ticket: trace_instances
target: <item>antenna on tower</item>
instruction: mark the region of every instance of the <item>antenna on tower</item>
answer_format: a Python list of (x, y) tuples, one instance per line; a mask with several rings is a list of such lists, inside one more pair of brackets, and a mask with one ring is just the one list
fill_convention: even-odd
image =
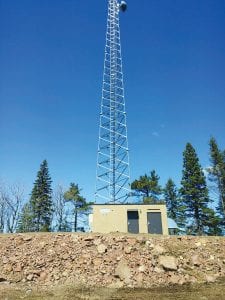
[(123, 12), (125, 12), (127, 9), (127, 3), (125, 1), (121, 1), (121, 3), (119, 5), (120, 10)]
[(109, 203), (125, 203), (130, 195), (130, 181), (129, 158), (127, 132), (124, 90), (122, 64), (120, 36), (119, 17), (119, 11), (126, 12), (127, 6), (125, 1), (118, 2), (118, 0), (108, 0), (108, 13), (106, 39), (104, 67), (102, 94), (100, 119), (96, 177), (96, 184), (95, 201)]

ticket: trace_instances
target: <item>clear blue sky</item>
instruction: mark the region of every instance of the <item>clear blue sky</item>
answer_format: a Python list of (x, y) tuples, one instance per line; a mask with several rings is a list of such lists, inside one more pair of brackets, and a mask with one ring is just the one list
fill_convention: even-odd
[[(0, 0), (0, 178), (10, 183), (18, 181), (24, 184), (28, 194), (31, 189), (41, 162), (46, 157), (54, 185), (61, 183), (67, 186), (73, 181), (79, 184), (88, 200), (93, 200), (94, 192), (98, 130), (106, 24), (107, 0), (19, 0)], [(202, 165), (208, 167), (208, 141), (211, 135), (215, 136), (221, 148), (225, 147), (225, 0), (128, 0), (128, 11), (121, 16), (121, 29), (128, 122), (131, 174), (131, 180), (154, 168), (161, 177), (161, 185), (171, 176), (179, 184), (182, 170), (182, 155), (186, 142), (191, 142), (197, 151)]]

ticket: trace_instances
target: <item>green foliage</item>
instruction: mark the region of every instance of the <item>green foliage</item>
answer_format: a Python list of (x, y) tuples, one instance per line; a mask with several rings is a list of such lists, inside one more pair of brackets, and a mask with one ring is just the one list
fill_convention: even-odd
[(185, 213), (186, 218), (188, 218), (189, 222), (189, 226), (191, 229), (191, 233), (201, 235), (204, 233), (204, 224), (207, 218), (206, 210), (210, 201), (208, 194), (208, 190), (206, 184), (206, 179), (203, 172), (196, 153), (194, 147), (189, 143), (187, 143), (186, 148), (183, 154), (183, 175), (181, 183), (181, 188), (180, 190), (182, 197), (183, 202), (186, 208)]
[(49, 174), (48, 165), (46, 160), (44, 160), (41, 165), (39, 170), (37, 174), (37, 178), (34, 185), (31, 195), (30, 201), (30, 205), (32, 217), (32, 231), (42, 231), (46, 232), (51, 230), (51, 224), (53, 211), (52, 198), (52, 193), (51, 184), (52, 182)]
[(71, 182), (69, 190), (65, 192), (64, 196), (65, 200), (70, 202), (73, 204), (74, 208), (74, 229), (75, 233), (77, 231), (78, 217), (85, 214), (89, 211), (91, 203), (87, 203), (85, 198), (84, 197), (80, 195), (81, 190), (79, 189), (78, 184), (72, 183)]
[(222, 231), (221, 224), (222, 220), (220, 216), (218, 216), (214, 210), (210, 208), (206, 208), (204, 212), (206, 216), (206, 217), (203, 223), (206, 231), (207, 235), (215, 236), (222, 235)]
[(178, 191), (174, 182), (171, 178), (169, 178), (163, 191), (164, 193), (164, 198), (166, 202), (168, 217), (174, 220), (177, 224), (179, 228), (183, 228), (185, 225), (185, 206), (183, 203)]
[(26, 203), (23, 207), (19, 218), (17, 229), (16, 231), (19, 232), (29, 232), (33, 231), (33, 217), (31, 209), (30, 203)]
[(153, 170), (150, 172), (150, 176), (149, 177), (146, 173), (144, 176), (140, 176), (139, 179), (134, 181), (131, 185), (131, 189), (136, 191), (139, 195), (143, 196), (143, 201), (145, 201), (155, 203), (159, 200), (159, 196), (161, 195), (162, 190), (160, 184), (159, 186), (159, 181), (160, 177), (157, 175), (155, 170)]
[(217, 209), (221, 216), (225, 219), (225, 152), (220, 150), (216, 141), (214, 138), (211, 138), (209, 143), (210, 147), (210, 158), (212, 165), (212, 167), (208, 169), (209, 173), (209, 180), (215, 184), (217, 188), (218, 194), (218, 199), (219, 201)]

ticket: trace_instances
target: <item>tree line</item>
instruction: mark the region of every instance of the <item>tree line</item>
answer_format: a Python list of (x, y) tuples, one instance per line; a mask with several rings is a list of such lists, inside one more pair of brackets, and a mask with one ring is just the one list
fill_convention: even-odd
[(177, 224), (180, 230), (188, 234), (199, 235), (207, 234), (208, 235), (223, 235), (225, 230), (225, 151), (220, 149), (215, 138), (212, 137), (209, 142), (210, 158), (211, 166), (205, 169), (202, 168), (197, 153), (191, 143), (187, 143), (183, 155), (183, 163), (182, 178), (179, 189), (171, 178), (169, 178), (164, 188), (159, 185), (160, 178), (157, 174), (155, 170), (151, 170), (150, 175), (145, 174), (132, 182), (131, 189), (135, 192), (132, 194), (138, 197), (140, 202), (147, 204), (154, 203), (152, 204), (166, 203), (168, 213), (168, 217), (172, 218)]
[(71, 182), (69, 189), (65, 190), (60, 184), (53, 192), (52, 187), (52, 181), (49, 172), (47, 160), (44, 160), (41, 164), (28, 202), (24, 203), (24, 192), (20, 185), (16, 185), (11, 187), (6, 188), (2, 183), (0, 186), (0, 232), (31, 232), (68, 231), (73, 231), (82, 230), (86, 218), (83, 218), (89, 213), (91, 203), (87, 202), (85, 198), (81, 194), (81, 190), (77, 184)]
[[(220, 149), (215, 139), (211, 138), (209, 144), (209, 149), (211, 166), (203, 170), (195, 149), (190, 143), (187, 143), (183, 154), (183, 163), (182, 178), (179, 189), (170, 177), (163, 188), (159, 182), (160, 178), (154, 169), (149, 175), (145, 174), (132, 182), (131, 187), (133, 191), (132, 199), (137, 198), (139, 203), (152, 204), (166, 203), (168, 213), (168, 217), (172, 218), (177, 224), (180, 230), (188, 234), (201, 235), (205, 234), (210, 235), (224, 235), (225, 231), (225, 151)], [(87, 220), (87, 216), (90, 211), (92, 203), (87, 201), (81, 194), (81, 190), (77, 184), (71, 183), (67, 191), (60, 185), (53, 191), (51, 177), (49, 173), (48, 164), (45, 159), (41, 164), (28, 201), (24, 203), (24, 192), (22, 187), (18, 185), (14, 185), (6, 188), (4, 184), (0, 184), (0, 232), (21, 232), (76, 231), (81, 230)]]

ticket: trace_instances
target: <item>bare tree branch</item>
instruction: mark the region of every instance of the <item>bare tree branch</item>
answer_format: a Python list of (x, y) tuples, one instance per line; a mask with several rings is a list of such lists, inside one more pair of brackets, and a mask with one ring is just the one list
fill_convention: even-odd
[(24, 195), (24, 189), (19, 184), (15, 184), (11, 186), (8, 186), (1, 184), (0, 191), (0, 221), (1, 225), (0, 226), (0, 231), (2, 227), (3, 228), (2, 232), (4, 230), (11, 233), (15, 232), (18, 223), (19, 217), (21, 211)]

